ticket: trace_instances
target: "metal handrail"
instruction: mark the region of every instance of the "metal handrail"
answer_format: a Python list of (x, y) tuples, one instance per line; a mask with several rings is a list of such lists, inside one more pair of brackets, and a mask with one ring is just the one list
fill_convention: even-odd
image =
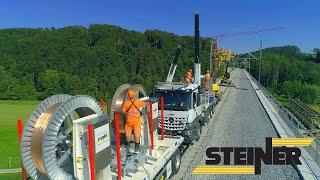
[[(301, 123), (299, 119), (295, 116), (286, 108), (278, 101), (274, 97), (271, 93), (264, 88), (253, 76), (251, 76), (252, 78), (258, 86), (262, 93), (272, 102), (272, 106), (276, 109), (280, 116), (284, 119), (287, 126), (291, 129), (295, 136), (296, 137), (313, 137), (313, 133), (312, 135), (309, 130)], [(310, 146), (305, 148), (317, 164), (319, 167), (320, 165), (320, 140), (318, 137), (315, 142)]]

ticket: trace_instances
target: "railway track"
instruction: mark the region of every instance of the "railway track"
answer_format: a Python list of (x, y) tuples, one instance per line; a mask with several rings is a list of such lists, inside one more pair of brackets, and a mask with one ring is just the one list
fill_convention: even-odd
[(187, 149), (182, 159), (181, 168), (179, 172), (173, 179), (248, 179), (258, 178), (261, 179), (301, 179), (293, 166), (262, 165), (261, 175), (191, 175), (196, 166), (205, 164), (206, 157), (205, 152), (208, 147), (245, 147), (249, 146), (256, 147), (265, 147), (265, 137), (277, 137), (277, 134), (270, 120), (254, 91), (244, 71), (236, 68), (231, 74), (232, 81), (235, 87), (226, 87), (222, 100), (217, 107), (213, 119), (204, 128), (200, 141), (195, 143)]

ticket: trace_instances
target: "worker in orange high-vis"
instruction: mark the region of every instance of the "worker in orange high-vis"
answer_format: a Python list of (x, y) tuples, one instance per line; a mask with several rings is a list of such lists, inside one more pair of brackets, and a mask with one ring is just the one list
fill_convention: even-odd
[(209, 81), (211, 77), (210, 71), (208, 70), (207, 69), (205, 76), (204, 76), (205, 90), (208, 91), (209, 87)]
[(130, 144), (130, 138), (133, 131), (135, 142), (135, 152), (138, 153), (139, 151), (141, 132), (141, 123), (142, 109), (146, 106), (144, 102), (138, 99), (136, 99), (136, 94), (134, 90), (129, 88), (128, 93), (128, 99), (124, 104), (122, 108), (122, 114), (123, 112), (126, 116), (125, 129), (127, 145), (128, 147)]
[(184, 76), (183, 81), (184, 84), (186, 84), (190, 83), (190, 80), (187, 74), (187, 72)]
[(187, 71), (187, 76), (191, 82), (193, 74), (191, 73), (193, 72), (192, 69), (189, 69), (188, 73)]
[(186, 84), (190, 83), (192, 80), (192, 69), (189, 69), (189, 71), (185, 73), (184, 77), (183, 82)]

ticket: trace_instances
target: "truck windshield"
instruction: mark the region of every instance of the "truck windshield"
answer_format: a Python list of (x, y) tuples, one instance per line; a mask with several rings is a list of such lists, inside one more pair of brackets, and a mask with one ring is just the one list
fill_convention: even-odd
[(191, 93), (187, 93), (179, 91), (169, 91), (165, 92), (159, 92), (157, 93), (160, 100), (161, 96), (165, 97), (164, 98), (164, 108), (165, 110), (184, 111), (189, 110), (191, 107)]

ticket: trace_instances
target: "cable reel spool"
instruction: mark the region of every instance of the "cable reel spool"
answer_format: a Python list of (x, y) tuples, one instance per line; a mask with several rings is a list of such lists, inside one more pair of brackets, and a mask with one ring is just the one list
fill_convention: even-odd
[(146, 92), (143, 86), (139, 84), (129, 85), (131, 84), (123, 84), (117, 89), (113, 97), (111, 105), (111, 112), (112, 114), (117, 113), (119, 113), (120, 117), (120, 133), (125, 133), (124, 125), (125, 121), (125, 117), (124, 116), (121, 112), (121, 110), (125, 102), (128, 98), (128, 96), (127, 94), (129, 89), (133, 89), (136, 93), (136, 97), (137, 99), (142, 98), (147, 96), (146, 93)]
[(111, 112), (114, 113), (116, 112), (117, 113), (121, 112), (121, 109), (124, 103), (127, 99), (127, 93), (129, 89), (133, 89), (136, 93), (136, 96), (139, 100), (139, 98), (146, 97), (146, 92), (143, 86), (139, 84), (129, 85), (131, 84), (123, 84), (117, 89), (113, 97), (111, 107)]
[(41, 102), (29, 118), (25, 126), (21, 143), (21, 158), (25, 168), (29, 175), (34, 179), (75, 179), (73, 173), (72, 141), (72, 121), (92, 114), (102, 115), (104, 113), (96, 100), (88, 96), (71, 96), (69, 95), (61, 94), (52, 96)]

